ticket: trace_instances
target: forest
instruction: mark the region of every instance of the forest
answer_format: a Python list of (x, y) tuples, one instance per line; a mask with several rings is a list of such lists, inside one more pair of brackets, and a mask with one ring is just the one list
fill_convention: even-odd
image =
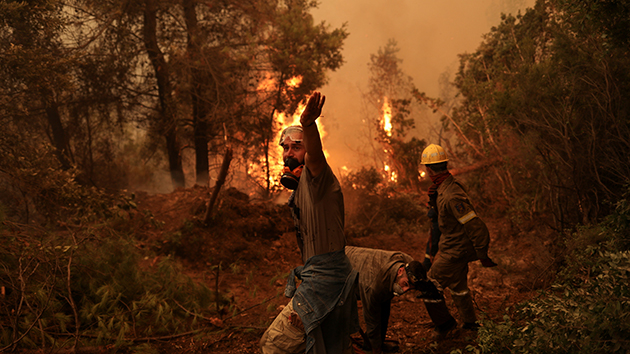
[[(138, 0), (0, 0), (0, 352), (257, 353), (257, 340), (273, 318), (288, 272), (300, 262), (279, 171), (278, 132), (303, 110), (305, 100), (327, 83), (329, 73), (344, 65), (343, 46), (350, 30), (313, 21), (314, 0)], [(363, 169), (338, 174), (346, 201), (346, 231), (349, 244), (377, 248), (410, 248), (414, 256), (422, 255), (428, 222), (425, 206), (428, 181), (421, 173), (420, 154), (429, 142), (439, 143), (447, 149), (453, 173), (466, 182), (475, 205), (492, 229), (501, 270), (491, 274), (475, 270), (479, 288), (497, 296), (492, 301), (478, 293), (478, 307), (488, 309), (477, 335), (443, 344), (430, 341), (426, 319), (407, 319), (403, 306), (419, 306), (412, 295), (401, 297), (392, 315), (405, 319), (391, 327), (403, 353), (625, 353), (630, 351), (630, 46), (630, 0), (537, 0), (534, 7), (520, 14), (504, 14), (473, 52), (459, 54), (459, 67), (438, 98), (430, 97), (401, 68), (394, 39), (369, 58), (370, 76), (364, 97), (373, 111), (367, 115), (372, 147)], [(440, 118), (430, 136), (415, 136), (412, 131), (420, 111)], [(490, 281), (502, 284), (489, 291)]]

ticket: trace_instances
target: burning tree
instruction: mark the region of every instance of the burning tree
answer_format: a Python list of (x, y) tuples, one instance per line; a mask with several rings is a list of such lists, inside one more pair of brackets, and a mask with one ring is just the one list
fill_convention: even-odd
[[(248, 166), (247, 173), (253, 178), (256, 183), (264, 189), (267, 195), (279, 188), (279, 177), (283, 166), (282, 153), (277, 144), (280, 138), (281, 132), (286, 128), (292, 125), (300, 125), (300, 117), (305, 107), (304, 101), (299, 101), (297, 107), (292, 114), (277, 109), (273, 105), (268, 108), (271, 111), (267, 117), (263, 111), (262, 115), (263, 119), (267, 118), (264, 122), (268, 124), (269, 130), (265, 130), (261, 129), (261, 133), (268, 134), (268, 138), (263, 140), (263, 148), (260, 156), (252, 159)], [(274, 96), (279, 100), (290, 91), (299, 87), (302, 82), (302, 76), (296, 76), (284, 82), (279, 83), (269, 78), (263, 81), (258, 88), (262, 97), (266, 95)], [(322, 139), (327, 135), (324, 126), (320, 120), (316, 121)], [(325, 156), (328, 156), (328, 152), (324, 149)]]
[(248, 170), (257, 184), (269, 195), (278, 185), (279, 170), (273, 170), (280, 167), (282, 162), (277, 143), (281, 130), (288, 125), (299, 124), (299, 116), (304, 108), (303, 104), (310, 93), (325, 84), (327, 80), (326, 75), (327, 70), (336, 70), (343, 62), (341, 47), (348, 34), (344, 27), (332, 30), (324, 23), (314, 24), (313, 18), (308, 12), (316, 4), (299, 0), (286, 5), (277, 12), (264, 42), (264, 49), (261, 54), (259, 65), (260, 71), (258, 84), (254, 99), (256, 107), (255, 114), (250, 121), (243, 122), (247, 132), (247, 152), (251, 162)]
[(371, 74), (367, 96), (368, 102), (380, 112), (373, 125), (377, 129), (374, 138), (378, 145), (375, 149), (375, 158), (378, 165), (382, 166), (383, 172), (387, 180), (398, 183), (403, 186), (417, 188), (419, 179), (418, 168), (421, 154), (427, 142), (414, 137), (406, 139), (408, 132), (416, 126), (412, 114), (412, 103), (410, 95), (413, 89), (412, 79), (404, 73), (398, 65), (403, 61), (396, 56), (399, 50), (395, 41), (391, 39), (384, 48), (380, 48), (377, 54), (371, 56), (368, 66)]
[[(127, 188), (150, 182), (155, 172), (153, 161), (166, 162), (172, 187), (189, 186), (188, 175), (194, 174), (194, 182), (205, 186), (209, 180), (210, 161), (223, 155), (228, 144), (247, 161), (254, 161), (267, 155), (278, 127), (276, 116), (281, 113), (292, 115), (306, 95), (325, 84), (327, 70), (335, 70), (342, 65), (341, 47), (347, 35), (345, 28), (331, 29), (323, 23), (315, 24), (309, 12), (316, 5), (313, 1), (297, 0), (210, 1), (188, 0), (99, 1), (53, 2), (45, 1), (1, 6), (2, 29), (8, 34), (0, 39), (3, 48), (10, 48), (0, 53), (2, 77), (0, 96), (12, 98), (0, 100), (3, 127), (17, 139), (8, 145), (30, 150), (32, 141), (44, 141), (55, 148), (59, 165), (66, 170), (76, 168), (84, 183), (105, 186), (108, 179), (122, 181), (109, 186)], [(138, 140), (142, 155), (129, 153), (120, 141)], [(256, 88), (267, 78), (275, 83), (272, 89), (262, 92)], [(266, 185), (262, 189), (271, 190), (270, 162), (266, 157)], [(188, 166), (182, 156), (189, 151), (194, 151), (193, 166)]]

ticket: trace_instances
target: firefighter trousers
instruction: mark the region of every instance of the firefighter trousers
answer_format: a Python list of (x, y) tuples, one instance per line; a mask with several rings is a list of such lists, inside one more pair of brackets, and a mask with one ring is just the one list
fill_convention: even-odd
[[(445, 258), (438, 256), (427, 274), (428, 278), (439, 284), (442, 289), (449, 289), (454, 303), (459, 313), (461, 320), (465, 323), (473, 323), (477, 321), (472, 296), (467, 284), (468, 268), (468, 262), (464, 261), (453, 261)], [(451, 316), (444, 302), (429, 303), (425, 301), (425, 305), (427, 305), (427, 310), (434, 323), (438, 326), (450, 320)]]

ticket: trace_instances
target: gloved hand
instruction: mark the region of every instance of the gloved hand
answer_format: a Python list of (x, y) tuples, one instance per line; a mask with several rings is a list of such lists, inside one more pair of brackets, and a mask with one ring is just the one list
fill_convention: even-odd
[(498, 265), (488, 257), (486, 258), (480, 259), (480, 261), (483, 267), (494, 267)]
[(425, 291), (427, 292), (421, 292), (415, 296), (417, 299), (430, 300), (432, 300), (437, 301), (445, 299), (441, 293), (437, 292)]
[(416, 296), (416, 298), (422, 299), (435, 300), (439, 300), (443, 299), (443, 295), (441, 293), (437, 288), (432, 282), (427, 280), (428, 281), (421, 281), (417, 283), (417, 290), (421, 293)]

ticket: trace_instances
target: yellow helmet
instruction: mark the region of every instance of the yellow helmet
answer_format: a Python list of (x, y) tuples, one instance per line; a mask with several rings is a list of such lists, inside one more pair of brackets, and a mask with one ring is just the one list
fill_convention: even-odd
[(421, 164), (425, 165), (430, 164), (434, 164), (448, 161), (447, 155), (445, 151), (441, 146), (435, 144), (431, 144), (426, 147), (422, 153), (421, 160)]

